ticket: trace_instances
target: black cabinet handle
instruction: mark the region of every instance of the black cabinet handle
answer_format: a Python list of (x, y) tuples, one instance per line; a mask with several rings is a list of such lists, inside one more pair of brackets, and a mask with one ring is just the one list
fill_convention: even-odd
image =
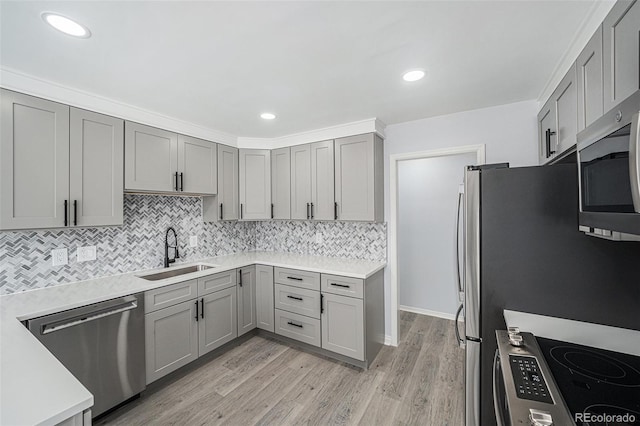
[(183, 174), (181, 171), (180, 176), (180, 191), (184, 191), (183, 187), (184, 181)]
[(65, 227), (68, 226), (68, 200), (65, 199), (64, 202), (64, 225)]
[(175, 184), (175, 191), (178, 191), (179, 190), (178, 185), (178, 172), (176, 171), (174, 176)]
[(301, 301), (304, 299), (299, 297), (288, 295), (287, 296), (288, 298), (296, 300)]
[(306, 206), (307, 210), (306, 212), (307, 214), (307, 219), (310, 219), (309, 207), (310, 205), (308, 202)]
[(334, 286), (344, 288), (351, 288), (349, 287), (351, 286), (342, 284), (334, 283), (330, 283), (331, 286)]
[(220, 203), (220, 220), (223, 220), (223, 205), (224, 204)]
[(334, 202), (334, 219), (337, 220), (338, 218), (338, 203), (336, 202)]
[(77, 200), (74, 200), (73, 204), (74, 216), (74, 226), (77, 226)]
[(300, 328), (303, 328), (303, 325), (299, 324), (289, 321), (287, 324), (293, 326)]
[(547, 129), (545, 133), (546, 145), (547, 154), (546, 155), (547, 159), (549, 157), (557, 151), (551, 149), (551, 136), (556, 135), (556, 131), (551, 131), (550, 127), (549, 129)]
[(243, 217), (243, 205), (241, 202), (240, 207), (240, 219), (244, 218)]
[(241, 288), (243, 286), (242, 279), (242, 270), (237, 271), (239, 272), (239, 279), (238, 283)]
[(202, 297), (201, 302), (201, 310), (200, 314), (202, 319), (204, 319), (204, 300)]
[(274, 205), (272, 202), (271, 207), (271, 219), (275, 218), (274, 217)]
[(195, 304), (196, 312), (195, 317), (197, 323), (199, 320), (199, 311), (198, 302), (196, 299)]
[(321, 310), (321, 314), (324, 313), (324, 306), (323, 299), (324, 301), (324, 296), (321, 292), (320, 306)]
[(299, 281), (303, 281), (303, 278), (295, 277), (287, 276), (287, 280), (288, 279)]
[(311, 213), (310, 216), (312, 220), (314, 217), (314, 204), (312, 203), (310, 203), (310, 209)]

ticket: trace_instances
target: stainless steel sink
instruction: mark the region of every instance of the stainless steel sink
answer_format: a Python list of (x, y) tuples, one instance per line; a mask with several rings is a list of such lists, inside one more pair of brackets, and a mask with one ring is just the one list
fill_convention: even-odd
[(196, 272), (215, 268), (215, 266), (203, 264), (199, 264), (190, 266), (166, 271), (147, 275), (141, 276), (139, 277), (146, 280), (155, 281), (173, 277)]

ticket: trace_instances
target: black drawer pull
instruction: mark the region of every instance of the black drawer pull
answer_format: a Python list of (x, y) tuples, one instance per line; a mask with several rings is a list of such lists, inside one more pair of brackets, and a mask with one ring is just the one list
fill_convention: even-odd
[(65, 199), (64, 202), (64, 225), (65, 227), (68, 226), (68, 200)]
[(336, 283), (332, 283), (329, 285), (343, 288), (350, 288), (350, 286), (348, 285), (340, 284)]
[(199, 320), (199, 307), (197, 299), (195, 302), (195, 319), (197, 323)]
[(301, 301), (304, 299), (302, 298), (289, 295), (287, 295), (288, 298)]
[(293, 326), (300, 328), (303, 328), (303, 325), (291, 322), (290, 320), (287, 324)]
[(202, 298), (200, 302), (201, 302), (201, 312), (200, 314), (202, 319), (204, 319), (204, 298)]
[(287, 280), (288, 279), (299, 281), (303, 281), (303, 278), (295, 277), (287, 276)]

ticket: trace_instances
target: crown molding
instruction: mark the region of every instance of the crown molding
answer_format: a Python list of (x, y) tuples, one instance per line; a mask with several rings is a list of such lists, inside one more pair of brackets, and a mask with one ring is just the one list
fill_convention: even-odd
[(89, 92), (40, 78), (6, 67), (0, 67), (0, 86), (12, 90), (77, 107), (159, 128), (232, 146), (237, 146), (237, 137), (227, 133), (171, 117)]
[(594, 2), (590, 10), (577, 31), (565, 53), (560, 59), (539, 95), (537, 99), (540, 107), (550, 96), (574, 62), (593, 35), (613, 6), (617, 0), (603, 0)]
[(237, 145), (239, 148), (254, 149), (274, 149), (326, 140), (355, 135), (369, 133), (375, 133), (379, 135), (384, 139), (386, 125), (380, 120), (376, 118), (372, 118), (313, 130), (274, 138), (262, 138), (238, 137)]

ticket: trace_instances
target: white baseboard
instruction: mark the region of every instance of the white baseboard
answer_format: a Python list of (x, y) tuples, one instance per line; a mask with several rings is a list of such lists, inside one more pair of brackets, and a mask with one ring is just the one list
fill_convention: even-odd
[[(419, 308), (402, 305), (399, 305), (399, 311), (405, 311), (423, 315), (426, 315), (446, 319), (451, 320), (455, 320), (455, 314), (452, 314), (435, 311)], [(459, 320), (463, 320), (462, 316)]]
[(389, 346), (395, 346), (393, 345), (392, 344), (392, 337), (389, 335), (385, 335), (384, 341), (384, 345)]

